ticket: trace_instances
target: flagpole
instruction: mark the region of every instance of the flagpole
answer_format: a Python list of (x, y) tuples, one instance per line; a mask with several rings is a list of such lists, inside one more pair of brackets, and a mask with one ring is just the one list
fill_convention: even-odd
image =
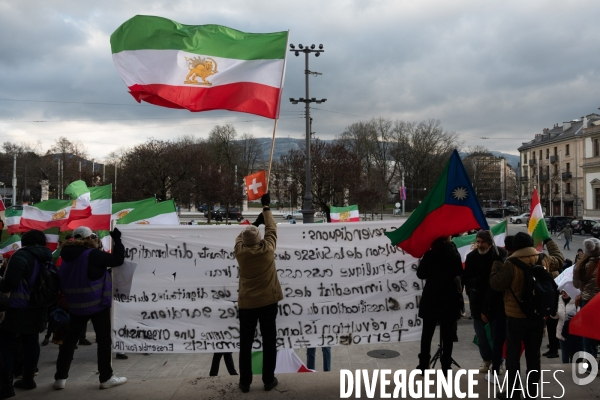
[(274, 144), (279, 116), (280, 110), (281, 99), (283, 91), (283, 86), (286, 68), (287, 60), (287, 49), (289, 45), (289, 37), (290, 29), (288, 32), (286, 43), (286, 49), (284, 58), (284, 62), (282, 72), (280, 83), (280, 92), (279, 94), (277, 108), (273, 131), (271, 148), (270, 153), (269, 164), (266, 179), (266, 192), (268, 193), (269, 186), (270, 182), (270, 176), (272, 164), (274, 149)]

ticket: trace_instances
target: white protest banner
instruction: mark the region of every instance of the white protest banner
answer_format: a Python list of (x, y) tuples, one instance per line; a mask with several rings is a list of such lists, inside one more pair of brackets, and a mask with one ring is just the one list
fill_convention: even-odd
[[(388, 343), (421, 339), (421, 322), (417, 315), (424, 282), (416, 277), (417, 260), (392, 245), (383, 232), (397, 228), (398, 221), (338, 224), (278, 225), (276, 264), (284, 295), (277, 318), (278, 348), (291, 348)], [(119, 227), (126, 250), (126, 259), (137, 264), (129, 294), (114, 291), (114, 347), (116, 351), (137, 352), (196, 352), (239, 351), (239, 327), (237, 303), (238, 281), (238, 266), (233, 253), (235, 238), (243, 228), (239, 226), (166, 226), (124, 225)], [(255, 350), (261, 349), (261, 337), (257, 336), (254, 345)]]

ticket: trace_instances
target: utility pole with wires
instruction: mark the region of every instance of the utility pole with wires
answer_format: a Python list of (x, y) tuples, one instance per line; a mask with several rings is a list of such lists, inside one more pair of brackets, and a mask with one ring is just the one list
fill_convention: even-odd
[(312, 202), (313, 198), (312, 193), (311, 164), (310, 147), (312, 118), (310, 118), (310, 103), (314, 103), (321, 104), (328, 99), (318, 99), (309, 97), (309, 75), (317, 76), (323, 74), (309, 70), (309, 54), (314, 52), (316, 57), (320, 57), (320, 53), (324, 52), (322, 43), (317, 50), (313, 43), (310, 47), (299, 44), (297, 50), (294, 44), (290, 44), (290, 51), (294, 52), (295, 56), (299, 56), (301, 52), (305, 54), (305, 98), (294, 99), (290, 98), (291, 104), (305, 103), (306, 137), (306, 162), (305, 166), (306, 180), (306, 185), (303, 206), (303, 223), (314, 223), (314, 213), (312, 210)]

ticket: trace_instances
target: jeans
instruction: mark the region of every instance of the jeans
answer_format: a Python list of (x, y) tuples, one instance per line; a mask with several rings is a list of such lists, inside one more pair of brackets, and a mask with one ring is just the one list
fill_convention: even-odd
[(565, 238), (565, 244), (563, 248), (564, 249), (570, 250), (569, 243), (570, 239), (566, 237)]
[[(597, 358), (597, 341), (593, 339), (589, 338), (583, 337), (583, 351), (584, 351), (590, 354), (595, 358)], [(583, 301), (582, 299), (581, 304), (581, 308), (582, 308), (590, 301)]]
[(2, 358), (2, 363), (0, 363), (0, 375), (7, 376), (13, 373), (14, 358), (13, 349), (13, 341), (17, 340), (22, 343), (23, 359), (22, 371), (15, 371), (15, 375), (20, 375), (29, 372), (33, 379), (33, 374), (37, 366), (40, 354), (39, 335), (37, 334), (20, 334), (4, 331), (0, 331), (0, 354)]
[[(538, 383), (540, 379), (541, 361), (540, 348), (543, 339), (544, 325), (544, 320), (542, 317), (530, 318), (515, 318), (507, 316), (506, 363), (508, 382), (508, 390), (510, 396), (512, 389), (520, 387), (517, 375), (520, 371), (520, 358), (521, 344), (523, 341), (525, 348), (525, 354), (527, 373), (520, 375), (522, 382), (527, 382), (527, 387), (530, 398), (541, 395), (537, 393)], [(520, 392), (513, 393), (518, 396)], [(535, 371), (529, 375), (529, 371)]]
[(506, 316), (503, 308), (498, 311), (491, 325), (492, 329), (491, 331), (493, 340), (492, 355), (492, 370), (498, 372), (501, 364), (503, 360), (502, 356), (504, 343), (506, 339)]
[[(331, 347), (321, 347), (322, 351), (323, 361), (323, 370), (326, 372), (331, 370)], [(315, 364), (316, 348), (307, 348), (307, 368), (315, 371)]]
[(224, 353), (214, 353), (212, 361), (211, 368), (209, 376), (218, 376), (219, 369), (221, 357), (223, 357), (225, 362), (226, 367), (230, 375), (237, 375), (237, 371), (235, 370), (235, 366), (233, 361), (232, 352), (226, 352)]
[[(440, 330), (442, 350), (440, 361), (443, 370), (451, 368), (453, 346), (454, 326), (454, 321), (452, 320), (440, 322)], [(420, 347), (420, 353), (423, 357), (427, 357), (431, 355), (431, 344), (437, 323), (436, 319), (423, 319), (423, 326)]]
[(260, 329), (263, 341), (262, 345), (263, 354), (262, 380), (265, 385), (273, 383), (277, 357), (276, 340), (277, 333), (275, 323), (278, 310), (278, 305), (276, 303), (266, 306), (250, 309), (239, 309), (240, 331), (240, 352), (239, 356), (240, 384), (248, 387), (252, 382), (253, 377), (252, 372), (252, 364), (251, 355), (257, 323), (260, 322)]
[(59, 352), (56, 364), (55, 380), (62, 379), (67, 379), (74, 353), (75, 347), (81, 335), (82, 331), (86, 327), (89, 320), (91, 319), (96, 336), (97, 348), (97, 359), (99, 375), (99, 381), (102, 383), (108, 380), (112, 377), (113, 371), (111, 366), (112, 356), (111, 325), (110, 307), (91, 315), (83, 316), (70, 313), (70, 318), (69, 327), (62, 345), (59, 348)]
[[(481, 358), (485, 361), (492, 361), (493, 357), (493, 353), (488, 340), (485, 327), (486, 324), (483, 320), (474, 318), (473, 320), (474, 328), (475, 332), (477, 336), (479, 350)], [(490, 321), (491, 332), (495, 331), (493, 321)]]

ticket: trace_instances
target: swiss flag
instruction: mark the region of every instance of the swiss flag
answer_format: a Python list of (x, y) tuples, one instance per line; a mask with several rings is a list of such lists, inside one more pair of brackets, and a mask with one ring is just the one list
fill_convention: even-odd
[(264, 170), (258, 172), (245, 177), (246, 187), (247, 192), (248, 200), (254, 200), (261, 199), (262, 195), (266, 193), (266, 174)]

